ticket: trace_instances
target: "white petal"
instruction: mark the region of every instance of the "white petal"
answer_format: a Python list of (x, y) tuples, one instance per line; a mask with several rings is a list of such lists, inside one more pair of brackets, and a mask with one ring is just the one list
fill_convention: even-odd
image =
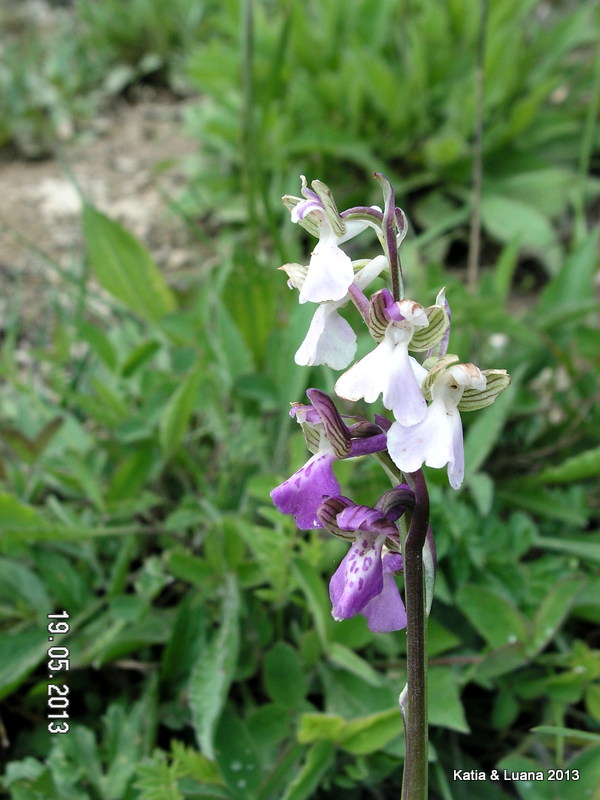
[(387, 382), (383, 392), (383, 403), (385, 407), (393, 411), (395, 419), (404, 426), (413, 425), (423, 420), (427, 410), (427, 406), (411, 364), (406, 342), (401, 342), (394, 347), (388, 368)]
[(448, 473), (451, 486), (456, 489), (461, 485), (464, 471), (464, 453), (461, 418), (458, 410), (448, 411), (443, 400), (439, 398), (430, 405), (424, 419), (416, 425), (405, 427), (395, 422), (387, 433), (388, 450), (393, 461), (403, 472), (413, 472), (421, 467), (423, 463), (434, 468), (440, 468), (448, 464)]
[(306, 336), (295, 356), (295, 362), (301, 366), (325, 365), (335, 369), (344, 369), (352, 360), (356, 351), (356, 335), (348, 322), (338, 314), (334, 303), (324, 303), (319, 305), (314, 315)]
[(378, 277), (388, 264), (387, 257), (380, 255), (373, 259), (355, 275), (354, 281), (362, 291), (374, 280)]
[(448, 476), (450, 484), (454, 489), (459, 489), (463, 481), (464, 475), (464, 446), (462, 425), (458, 411), (456, 415), (453, 419), (452, 456), (449, 460), (448, 467)]
[(359, 361), (338, 379), (335, 385), (335, 391), (338, 396), (353, 401), (363, 398), (368, 402), (374, 402), (386, 387), (391, 359), (393, 354), (393, 344), (387, 336), (374, 350)]
[(299, 295), (299, 302), (303, 303), (307, 301), (315, 302), (338, 301), (344, 298), (354, 278), (354, 273), (351, 260), (328, 236), (326, 242), (320, 241), (311, 257), (306, 278)]

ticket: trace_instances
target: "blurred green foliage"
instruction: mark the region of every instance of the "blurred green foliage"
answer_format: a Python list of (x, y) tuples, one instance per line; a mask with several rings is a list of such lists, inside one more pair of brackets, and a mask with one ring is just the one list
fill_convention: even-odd
[[(303, 438), (288, 417), (289, 401), (302, 401), (307, 385), (331, 389), (332, 376), (323, 370), (296, 367), (292, 358), (307, 328), (311, 310), (294, 304), (275, 266), (301, 256), (298, 232), (278, 204), (278, 194), (298, 191), (298, 171), (329, 182), (341, 206), (378, 199), (367, 176), (376, 167), (395, 177), (417, 232), (402, 245), (410, 295), (427, 304), (444, 284), (453, 312), (451, 350), (481, 366), (508, 368), (514, 383), (492, 407), (464, 419), (467, 474), (460, 494), (448, 489), (444, 474), (428, 471), (438, 558), (437, 588), (429, 630), (432, 798), (455, 800), (466, 796), (452, 779), (453, 769), (580, 769), (579, 783), (477, 783), (478, 798), (593, 798), (600, 769), (600, 589), (598, 352), (597, 235), (586, 228), (597, 188), (592, 23), (598, 20), (598, 4), (554, 5), (490, 1), (483, 204), (485, 264), (475, 293), (467, 292), (452, 257), (470, 213), (470, 167), (477, 21), (464, 2), (348, 3), (254, 3), (254, 51), (245, 43), (242, 7), (231, 0), (207, 13), (205, 38), (189, 59), (189, 72), (205, 97), (188, 111), (202, 146), (184, 209), (201, 217), (211, 256), (185, 288), (171, 288), (143, 244), (90, 205), (83, 210), (86, 256), (66, 277), (60, 307), (50, 293), (41, 312), (54, 316), (52, 339), (29, 344), (29, 367), (17, 357), (25, 333), (15, 312), (2, 344), (0, 414), (0, 684), (3, 735), (9, 742), (2, 786), (13, 800), (131, 800), (355, 798), (399, 794), (403, 742), (396, 698), (404, 680), (405, 637), (371, 634), (362, 618), (334, 624), (326, 587), (346, 545), (320, 532), (302, 534), (272, 507), (268, 492), (307, 459)], [(70, 669), (52, 681), (69, 685), (69, 734), (47, 734), (47, 613), (69, 612)], [(336, 464), (339, 479), (358, 502), (370, 502), (389, 487), (375, 463), (347, 461)], [(112, 4), (86, 4), (89, 14), (105, 15), (106, 49), (122, 47)], [(540, 286), (523, 301), (528, 263), (533, 257), (543, 266)], [(156, 4), (146, 3), (138, 25), (149, 24)]]

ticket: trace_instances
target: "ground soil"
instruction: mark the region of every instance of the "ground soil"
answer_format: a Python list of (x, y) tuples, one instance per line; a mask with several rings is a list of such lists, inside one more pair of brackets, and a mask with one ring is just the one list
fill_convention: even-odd
[(68, 173), (72, 174), (89, 202), (123, 224), (149, 248), (162, 270), (174, 270), (187, 266), (193, 259), (192, 245), (182, 217), (170, 211), (166, 196), (177, 197), (185, 182), (183, 160), (196, 151), (196, 144), (183, 134), (181, 122), (182, 104), (172, 97), (151, 94), (133, 103), (120, 99), (96, 118), (88, 131), (81, 132), (77, 139), (62, 146), (59, 157), (35, 161), (0, 153), (0, 283), (0, 330), (4, 330), (14, 317), (16, 303), (23, 328), (40, 324), (40, 309), (44, 307), (44, 294), (62, 280), (53, 263), (70, 270), (82, 254), (81, 225), (81, 199)]

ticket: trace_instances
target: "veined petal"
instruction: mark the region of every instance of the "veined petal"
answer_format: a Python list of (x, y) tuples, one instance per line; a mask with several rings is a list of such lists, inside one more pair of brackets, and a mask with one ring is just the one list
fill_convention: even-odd
[(424, 464), (434, 468), (440, 468), (449, 463), (449, 479), (453, 488), (459, 488), (463, 480), (464, 458), (461, 417), (456, 408), (448, 409), (442, 397), (434, 400), (427, 410), (425, 418), (418, 424), (406, 427), (395, 421), (387, 435), (388, 450), (392, 459), (399, 469), (406, 473), (414, 472)]
[(356, 401), (363, 398), (369, 403), (374, 402), (385, 388), (387, 380), (387, 374), (394, 347), (391, 338), (387, 337), (368, 354), (351, 367), (348, 371), (338, 378), (334, 388), (337, 395), (352, 401)]
[(295, 355), (295, 361), (298, 365), (310, 366), (323, 364), (337, 370), (345, 368), (353, 360), (356, 350), (356, 335), (348, 322), (338, 314), (335, 303), (321, 303), (316, 310), (305, 338)]
[(377, 536), (367, 533), (361, 533), (352, 545), (330, 582), (330, 596), (332, 603), (332, 614), (335, 620), (347, 619), (362, 611), (366, 604), (383, 590), (383, 570), (381, 553), (385, 536)]
[(427, 410), (427, 405), (414, 372), (412, 363), (408, 353), (408, 341), (402, 341), (394, 347), (388, 370), (388, 381), (383, 393), (383, 403), (386, 408), (392, 410), (397, 421), (404, 425), (414, 425), (423, 419)]
[(311, 257), (306, 278), (300, 291), (299, 302), (303, 303), (308, 301), (313, 302), (340, 301), (345, 297), (354, 278), (354, 273), (351, 260), (337, 245), (337, 239), (331, 230), (323, 236), (315, 248)]
[(342, 494), (340, 486), (333, 472), (332, 466), (335, 456), (333, 452), (320, 452), (313, 455), (302, 468), (295, 473), (287, 480), (271, 492), (271, 497), (278, 510), (286, 514), (292, 514), (295, 518), (298, 528), (305, 530), (323, 527), (316, 514), (318, 508), (326, 497)]
[(407, 623), (406, 611), (397, 585), (393, 576), (390, 572), (386, 572), (384, 566), (383, 584), (381, 592), (369, 601), (360, 612), (367, 620), (368, 627), (372, 632), (383, 633), (396, 631), (405, 628)]

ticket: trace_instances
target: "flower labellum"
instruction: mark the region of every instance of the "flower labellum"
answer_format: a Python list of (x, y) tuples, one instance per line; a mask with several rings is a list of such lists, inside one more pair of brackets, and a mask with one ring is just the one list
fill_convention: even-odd
[(390, 428), (387, 435), (388, 450), (393, 461), (403, 472), (410, 473), (419, 469), (424, 462), (429, 467), (440, 468), (447, 464), (450, 484), (454, 489), (458, 489), (462, 483), (464, 475), (464, 447), (461, 418), (458, 406), (466, 387), (483, 391), (486, 385), (486, 378), (474, 364), (458, 364), (438, 373), (431, 387), (432, 400), (423, 419), (414, 425), (406, 426), (397, 421)]

